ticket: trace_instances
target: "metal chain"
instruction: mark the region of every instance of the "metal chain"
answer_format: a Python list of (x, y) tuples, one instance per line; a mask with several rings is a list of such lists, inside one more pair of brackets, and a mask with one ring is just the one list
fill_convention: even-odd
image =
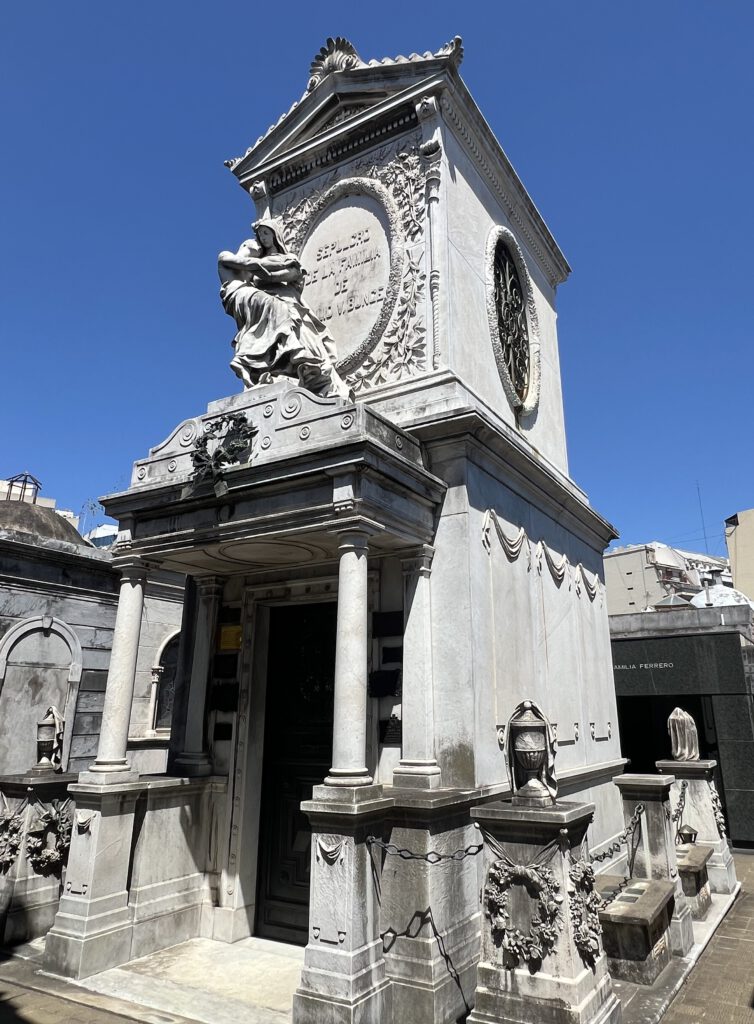
[(673, 811), (671, 819), (674, 824), (680, 823), (685, 806), (686, 796), (686, 792), (688, 788), (688, 780), (683, 780), (681, 784), (681, 789), (677, 806), (675, 810)]
[(627, 845), (637, 828), (641, 817), (645, 810), (645, 805), (639, 802), (636, 807), (627, 827), (606, 849), (599, 854), (588, 853), (590, 863), (601, 862), (610, 858), (619, 853), (623, 845)]
[(397, 856), (405, 860), (417, 860), (424, 861), (430, 864), (435, 864), (445, 861), (461, 861), (467, 857), (476, 855), (482, 851), (484, 844), (474, 844), (450, 853), (442, 853), (438, 851), (431, 850), (426, 853), (417, 853), (406, 848), (400, 848), (391, 843), (386, 843), (373, 836), (368, 836), (366, 840), (367, 844), (384, 850), (386, 854)]

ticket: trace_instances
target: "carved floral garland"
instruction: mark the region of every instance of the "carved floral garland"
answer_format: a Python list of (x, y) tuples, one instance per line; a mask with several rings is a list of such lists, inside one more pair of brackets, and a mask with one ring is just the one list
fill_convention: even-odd
[[(366, 178), (380, 182), (387, 190), (398, 212), (404, 250), (403, 268), (399, 284), (390, 278), (384, 307), (395, 309), (378, 343), (363, 363), (346, 378), (355, 393), (422, 371), (426, 366), (426, 327), (420, 312), (424, 295), (425, 281), (422, 245), (426, 205), (426, 175), (417, 139), (400, 140), (354, 162), (348, 169), (349, 176)], [(306, 233), (321, 208), (317, 198), (325, 194), (330, 186), (343, 178), (343, 168), (338, 168), (317, 183), (317, 192), (295, 193), (280, 216), (287, 242), (294, 252), (300, 252)]]
[(723, 840), (727, 840), (727, 827), (719, 794), (714, 781), (709, 780), (709, 784), (712, 806), (719, 837)]
[(21, 846), (24, 827), (24, 819), (23, 812), (28, 801), (24, 800), (19, 806), (14, 813), (9, 813), (5, 802), (6, 812), (0, 820), (0, 871), (6, 873), (14, 863)]
[(601, 949), (601, 927), (599, 919), (600, 898), (595, 890), (595, 876), (593, 866), (582, 860), (573, 863), (569, 871), (569, 877), (572, 888), (569, 888), (569, 905), (573, 932), (574, 942), (584, 963), (592, 968), (599, 957)]
[(545, 563), (558, 586), (568, 577), (569, 589), (573, 588), (579, 597), (583, 588), (592, 602), (599, 593), (602, 597), (602, 583), (596, 574), (591, 577), (581, 563), (573, 566), (566, 555), (557, 556), (552, 553), (544, 541), (539, 541), (533, 546), (524, 529), (520, 527), (515, 537), (511, 539), (505, 533), (495, 511), (489, 508), (485, 513), (482, 528), (482, 541), (488, 552), (491, 548), (490, 535), (493, 526), (502, 547), (510, 561), (516, 561), (525, 547), (529, 570), (534, 565), (540, 574)]
[[(490, 921), (493, 938), (517, 963), (521, 961), (530, 965), (536, 965), (546, 957), (554, 945), (560, 928), (561, 907), (563, 900), (559, 884), (551, 868), (535, 865), (517, 865), (500, 859), (493, 863), (489, 872), (483, 895), (485, 915)], [(523, 885), (537, 900), (536, 912), (531, 921), (528, 935), (518, 928), (511, 927), (508, 909), (509, 892), (512, 885)]]

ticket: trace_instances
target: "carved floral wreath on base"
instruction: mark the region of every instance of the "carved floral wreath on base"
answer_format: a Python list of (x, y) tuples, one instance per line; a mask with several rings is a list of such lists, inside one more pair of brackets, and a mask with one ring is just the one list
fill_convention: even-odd
[[(548, 955), (554, 945), (561, 927), (561, 908), (563, 901), (559, 883), (550, 868), (540, 866), (507, 864), (502, 860), (498, 860), (491, 866), (483, 895), (485, 914), (491, 924), (492, 936), (497, 943), (518, 962), (522, 961), (530, 965), (536, 965)], [(532, 918), (528, 936), (519, 929), (511, 927), (508, 909), (509, 889), (514, 885), (522, 885), (539, 901), (535, 914)]]
[(585, 861), (575, 861), (569, 870), (569, 877), (572, 887), (569, 891), (569, 902), (574, 942), (582, 959), (587, 966), (594, 967), (601, 952), (601, 927), (599, 919), (600, 899), (595, 889), (595, 876), (593, 867)]
[(29, 828), (26, 844), (27, 859), (35, 872), (44, 876), (51, 874), (60, 875), (67, 860), (71, 841), (72, 823), (71, 800), (52, 800), (50, 807), (44, 807), (33, 826)]

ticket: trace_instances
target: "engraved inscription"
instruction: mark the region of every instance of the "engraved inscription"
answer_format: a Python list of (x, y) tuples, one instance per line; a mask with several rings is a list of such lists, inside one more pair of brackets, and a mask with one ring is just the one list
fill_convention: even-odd
[(341, 198), (329, 206), (310, 234), (302, 249), (301, 261), (307, 272), (305, 297), (314, 312), (327, 326), (336, 343), (339, 360), (346, 359), (365, 341), (378, 319), (385, 299), (390, 273), (390, 248), (386, 213), (378, 201), (369, 196), (355, 195)]

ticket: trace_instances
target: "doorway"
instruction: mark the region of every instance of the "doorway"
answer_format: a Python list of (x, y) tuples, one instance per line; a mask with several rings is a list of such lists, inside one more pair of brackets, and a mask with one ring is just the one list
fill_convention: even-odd
[(273, 939), (305, 946), (308, 935), (311, 833), (308, 819), (300, 810), (300, 803), (311, 797), (313, 786), (323, 782), (331, 764), (336, 621), (337, 603), (329, 602), (271, 607), (270, 614), (260, 825), (256, 934)]

